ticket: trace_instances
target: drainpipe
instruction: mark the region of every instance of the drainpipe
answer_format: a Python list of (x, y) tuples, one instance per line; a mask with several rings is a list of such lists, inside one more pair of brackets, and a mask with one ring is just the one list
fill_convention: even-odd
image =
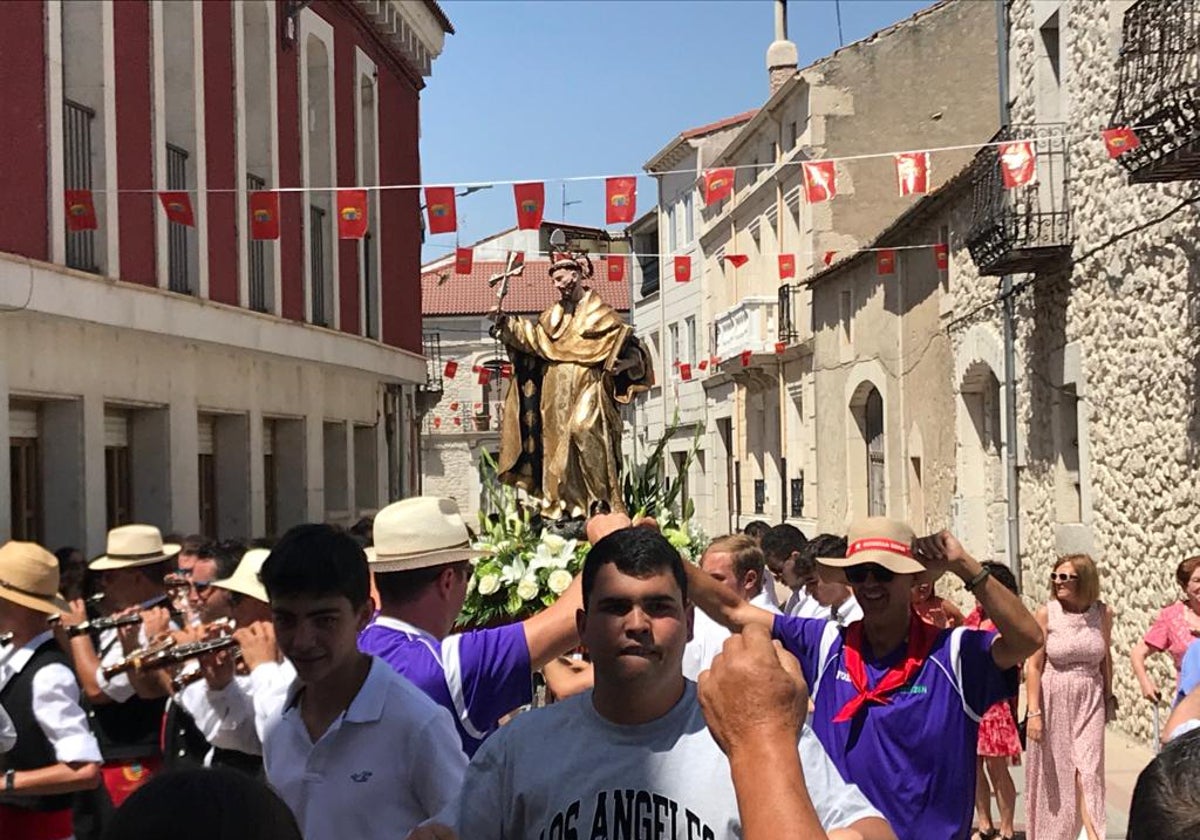
[[(1005, 448), (1007, 523), (1007, 564), (1021, 586), (1019, 497), (1019, 482), (1017, 452), (1018, 439), (1017, 430), (1015, 323), (1015, 306), (1012, 275), (1004, 275), (1001, 279), (1001, 294), (1003, 310), (1006, 439)], [(1001, 127), (1007, 127), (1010, 121), (1008, 75), (1009, 68), (1007, 7), (1005, 0), (995, 0), (997, 33), (999, 112)]]

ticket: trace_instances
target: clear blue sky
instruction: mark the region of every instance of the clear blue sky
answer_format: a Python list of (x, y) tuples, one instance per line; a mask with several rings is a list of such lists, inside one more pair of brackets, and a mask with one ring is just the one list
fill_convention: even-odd
[[(449, 37), (421, 98), (422, 171), (424, 183), (467, 183), (497, 179), (546, 180), (546, 219), (561, 220), (561, 185), (555, 177), (638, 173), (638, 215), (654, 205), (654, 183), (642, 173), (642, 164), (680, 132), (761, 105), (769, 94), (764, 54), (773, 37), (773, 0), (566, 0), (530, 2), (495, 0), (440, 0), (458, 33)], [(797, 44), (801, 67), (839, 47), (835, 0), (793, 0), (789, 4), (789, 38)], [(511, 186), (503, 185), (458, 200), (459, 236), (468, 243), (516, 224)], [(916, 12), (933, 0), (841, 0), (842, 34), (847, 45)], [(567, 199), (582, 201), (566, 208), (566, 221), (603, 226), (603, 181), (567, 184)], [(455, 244), (453, 233), (427, 237), (424, 259), (442, 256)]]

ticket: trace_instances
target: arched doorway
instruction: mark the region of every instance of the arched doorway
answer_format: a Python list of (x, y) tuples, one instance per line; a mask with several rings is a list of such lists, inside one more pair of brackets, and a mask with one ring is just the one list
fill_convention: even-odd
[(867, 499), (869, 516), (886, 516), (884, 424), (883, 419), (883, 402), (878, 390), (872, 387), (867, 395), (864, 407), (864, 435), (867, 445)]

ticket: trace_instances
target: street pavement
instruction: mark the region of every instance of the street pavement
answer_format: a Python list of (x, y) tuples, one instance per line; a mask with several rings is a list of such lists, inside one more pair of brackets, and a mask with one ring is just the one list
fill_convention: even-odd
[[(1133, 790), (1139, 773), (1152, 759), (1154, 755), (1148, 744), (1134, 742), (1125, 735), (1110, 728), (1106, 733), (1106, 785), (1107, 825), (1106, 840), (1123, 840), (1127, 835), (1129, 809)], [(1016, 829), (1024, 832), (1025, 824), (1024, 812), (1025, 766), (1011, 768), (1018, 792)], [(999, 819), (993, 803), (993, 820)]]

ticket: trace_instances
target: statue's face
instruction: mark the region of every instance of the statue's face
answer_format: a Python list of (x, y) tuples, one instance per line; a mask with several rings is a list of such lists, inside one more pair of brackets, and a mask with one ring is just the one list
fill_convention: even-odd
[(577, 270), (569, 268), (562, 268), (554, 271), (551, 276), (552, 282), (563, 300), (577, 300), (581, 290), (581, 273)]

